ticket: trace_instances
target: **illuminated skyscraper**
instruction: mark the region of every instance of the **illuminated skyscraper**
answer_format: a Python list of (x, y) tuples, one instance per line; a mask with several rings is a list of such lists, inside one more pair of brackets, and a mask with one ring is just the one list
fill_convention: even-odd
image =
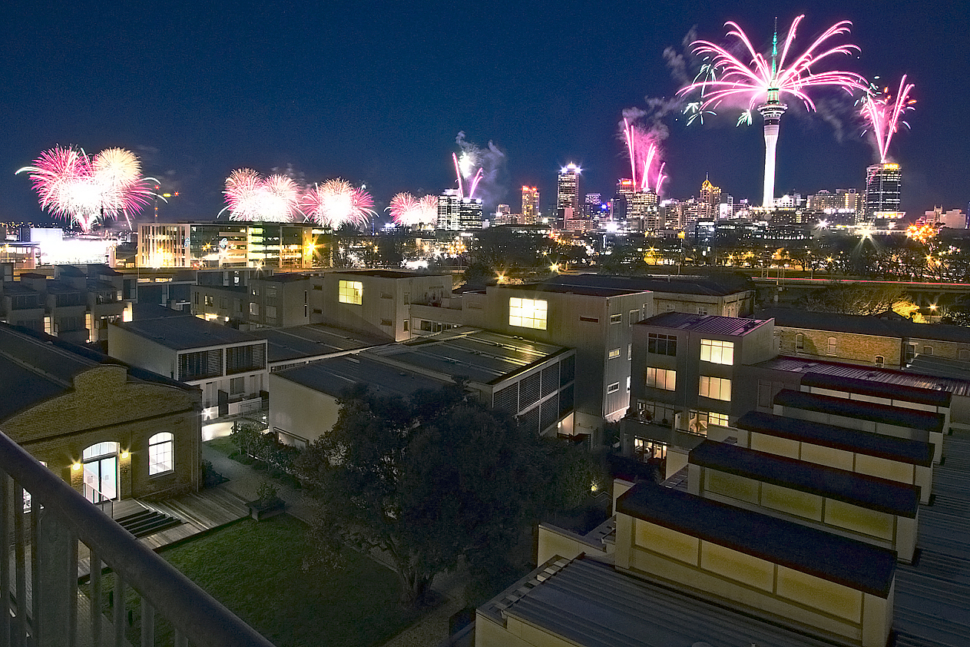
[(462, 199), (457, 189), (445, 189), (439, 197), (438, 204), (438, 228), (449, 230), (458, 230), (461, 228), (460, 223), (460, 212)]
[(900, 193), (901, 185), (901, 168), (899, 164), (893, 163), (879, 163), (867, 167), (864, 217), (866, 221), (887, 218), (900, 218), (904, 215), (901, 209)]
[(581, 216), (579, 194), (580, 196), (579, 177), (582, 170), (574, 163), (570, 163), (562, 168), (558, 176), (557, 218), (563, 221), (577, 219)]
[(617, 181), (614, 199), (613, 219), (620, 221), (625, 220), (628, 216), (634, 192), (634, 181), (631, 179), (621, 179)]
[(709, 218), (716, 219), (718, 216), (718, 208), (721, 198), (721, 189), (715, 186), (710, 182), (708, 176), (702, 184), (699, 194), (699, 207), (704, 213), (703, 218)]
[(539, 212), (539, 192), (537, 187), (522, 186), (522, 211), (523, 223), (529, 225), (535, 224), (537, 220)]

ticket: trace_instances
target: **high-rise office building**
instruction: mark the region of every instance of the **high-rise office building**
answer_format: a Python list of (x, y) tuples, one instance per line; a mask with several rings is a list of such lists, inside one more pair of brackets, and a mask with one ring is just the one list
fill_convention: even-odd
[(460, 223), (460, 214), (462, 199), (460, 193), (457, 189), (445, 189), (439, 197), (438, 202), (438, 228), (448, 230), (458, 230), (461, 228)]
[(531, 225), (535, 224), (539, 216), (539, 192), (537, 187), (533, 187), (522, 185), (522, 211), (523, 223), (527, 225)]
[(614, 220), (625, 220), (628, 216), (634, 192), (634, 181), (631, 179), (619, 179), (616, 186), (614, 200), (613, 216)]
[(463, 230), (472, 229), (481, 229), (483, 224), (483, 204), (481, 199), (477, 198), (462, 198), (459, 210), (459, 228)]
[(563, 221), (579, 219), (581, 215), (580, 206), (580, 178), (581, 168), (574, 163), (570, 163), (562, 168), (558, 176), (557, 218)]
[(866, 221), (888, 218), (901, 218), (904, 214), (901, 210), (900, 196), (901, 192), (901, 166), (896, 163), (879, 163), (867, 167), (864, 217)]
[(698, 208), (698, 216), (703, 219), (716, 219), (719, 214), (719, 207), (721, 196), (721, 189), (710, 182), (707, 176), (699, 191)]
[(602, 196), (600, 193), (588, 193), (584, 199), (584, 209), (583, 216), (588, 219), (589, 219), (599, 216), (601, 212)]

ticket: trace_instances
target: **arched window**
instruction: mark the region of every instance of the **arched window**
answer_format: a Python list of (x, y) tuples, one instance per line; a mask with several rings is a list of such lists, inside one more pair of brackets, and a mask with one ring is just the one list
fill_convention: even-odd
[(103, 456), (113, 455), (118, 453), (119, 444), (116, 442), (102, 442), (90, 446), (82, 451), (82, 460), (87, 461)]
[(173, 440), (173, 434), (166, 432), (153, 435), (149, 440), (149, 475), (154, 475), (174, 470)]

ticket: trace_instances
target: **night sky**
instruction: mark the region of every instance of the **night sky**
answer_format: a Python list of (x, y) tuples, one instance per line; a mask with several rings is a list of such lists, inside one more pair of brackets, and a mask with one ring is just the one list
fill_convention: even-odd
[[(646, 97), (672, 97), (679, 86), (662, 56), (666, 47), (683, 52), (683, 38), (695, 26), (698, 37), (724, 43), (724, 20), (739, 21), (757, 46), (768, 48), (775, 14), (782, 32), (799, 13), (806, 13), (798, 42), (801, 46), (839, 18), (855, 23), (849, 40), (863, 47), (860, 57), (843, 60), (840, 67), (896, 84), (904, 72), (915, 85), (916, 111), (908, 116), (912, 127), (895, 138), (892, 155), (904, 165), (903, 207), (913, 215), (937, 205), (965, 209), (970, 198), (970, 82), (970, 1), (746, 3), (672, 2), (546, 2), (494, 0), (490, 2), (261, 2), (217, 0), (165, 3), (115, 1), (58, 3), (6, 0), (0, 10), (0, 220), (35, 219), (41, 215), (27, 177), (13, 173), (56, 144), (73, 144), (93, 153), (110, 146), (128, 147), (142, 157), (145, 173), (163, 178), (163, 188), (182, 195), (162, 210), (163, 219), (212, 219), (222, 207), (223, 180), (232, 169), (247, 166), (264, 173), (289, 167), (297, 178), (311, 183), (338, 176), (369, 188), (381, 209), (397, 191), (438, 192), (454, 183), (450, 157), (459, 131), (483, 148), (491, 140), (507, 157), (493, 190), (518, 211), (520, 185), (539, 184), (544, 210), (554, 202), (556, 170), (570, 160), (583, 164), (584, 190), (611, 194), (616, 179), (629, 173), (616, 127), (624, 108), (646, 107)], [(825, 116), (790, 110), (781, 123), (776, 193), (863, 186), (864, 167), (875, 159), (850, 104), (837, 93), (824, 91)], [(737, 111), (725, 111), (699, 125), (668, 115), (669, 136), (663, 143), (671, 197), (695, 196), (705, 175), (735, 197), (760, 201), (763, 153), (760, 116), (751, 127), (735, 128)]]

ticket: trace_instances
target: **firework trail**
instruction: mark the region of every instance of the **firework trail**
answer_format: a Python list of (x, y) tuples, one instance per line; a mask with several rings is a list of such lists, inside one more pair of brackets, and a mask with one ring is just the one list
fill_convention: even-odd
[(862, 99), (861, 115), (868, 123), (874, 137), (881, 164), (888, 160), (888, 151), (893, 136), (902, 124), (908, 128), (909, 124), (900, 119), (903, 114), (914, 109), (915, 100), (908, 98), (914, 85), (906, 82), (907, 76), (903, 75), (899, 85), (899, 89), (894, 98), (888, 92), (888, 87), (883, 89), (881, 93), (874, 88)]
[(396, 194), (391, 200), (388, 209), (396, 225), (414, 227), (428, 225), (432, 226), (437, 223), (438, 196), (428, 195), (418, 199), (409, 193), (404, 192)]
[(482, 198), (485, 203), (499, 199), (505, 195), (506, 189), (498, 185), (506, 158), (504, 153), (490, 141), (487, 148), (482, 148), (466, 140), (464, 131), (457, 133), (456, 142), (461, 150), (460, 154), (452, 153), (459, 195), (463, 198)]
[(357, 226), (366, 224), (369, 218), (376, 216), (373, 198), (367, 191), (354, 187), (348, 182), (338, 178), (325, 182), (310, 189), (302, 196), (303, 211), (307, 217), (319, 224), (337, 228), (344, 224)]
[[(681, 97), (696, 92), (702, 97), (696, 111), (701, 112), (727, 102), (741, 104), (749, 113), (756, 109), (763, 115), (766, 148), (763, 205), (771, 208), (774, 204), (775, 153), (781, 117), (788, 107), (783, 101), (786, 95), (801, 101), (807, 110), (814, 111), (816, 107), (809, 93), (817, 88), (837, 87), (851, 94), (856, 90), (867, 90), (868, 84), (864, 78), (854, 72), (836, 71), (815, 72), (813, 68), (834, 56), (851, 55), (859, 51), (857, 45), (845, 44), (825, 49), (831, 39), (849, 33), (850, 21), (841, 21), (828, 28), (800, 55), (789, 59), (798, 26), (805, 16), (801, 15), (794, 19), (778, 55), (777, 26), (773, 37), (770, 61), (755, 50), (749, 38), (736, 22), (729, 21), (727, 36), (739, 40), (751, 62), (746, 64), (723, 47), (708, 41), (698, 40), (693, 43), (693, 52), (710, 63), (710, 74), (683, 87), (678, 93)], [(739, 125), (748, 119), (743, 113)]]
[(632, 178), (635, 191), (651, 191), (651, 175), (654, 179), (653, 185), (656, 189), (658, 184), (657, 179), (659, 175), (654, 172), (655, 162), (658, 162), (657, 136), (637, 126), (633, 121), (643, 111), (629, 111), (624, 116), (621, 128), (623, 139), (627, 147), (627, 151), (630, 161)]
[(20, 169), (16, 173), (27, 172), (39, 197), (40, 206), (56, 217), (77, 225), (87, 233), (100, 220), (124, 216), (130, 225), (130, 216), (138, 213), (149, 201), (153, 179), (142, 177), (139, 160), (132, 152), (118, 148), (107, 149), (91, 158), (82, 150), (59, 146), (44, 152), (31, 166)]
[(257, 222), (291, 222), (302, 214), (300, 207), (300, 188), (295, 181), (284, 175), (272, 175), (263, 179), (255, 170), (244, 168), (233, 171), (227, 180), (224, 193), (227, 205), (222, 211), (228, 210), (231, 220)]

